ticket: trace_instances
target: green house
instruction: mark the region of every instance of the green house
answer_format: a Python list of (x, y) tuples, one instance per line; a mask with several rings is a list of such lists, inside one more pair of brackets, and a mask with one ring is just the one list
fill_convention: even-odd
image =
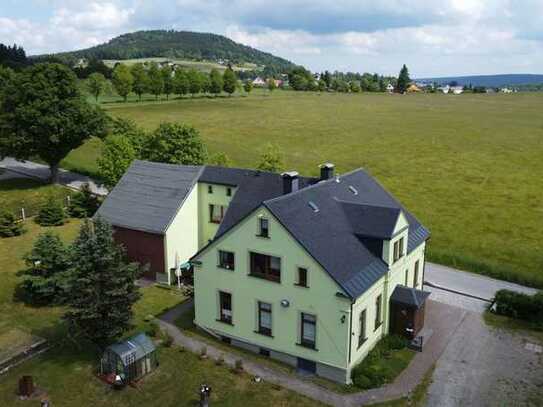
[[(194, 268), (195, 322), (202, 329), (226, 342), (284, 362), (303, 370), (343, 383), (349, 383), (352, 369), (360, 362), (382, 336), (392, 331), (414, 338), (423, 326), (425, 295), (421, 292), (428, 230), (370, 175), (361, 169), (335, 176), (333, 164), (322, 164), (320, 178), (301, 177), (295, 172), (280, 174), (241, 169), (206, 166), (192, 167), (140, 162), (135, 162), (105, 201), (98, 213), (115, 226), (117, 237), (135, 259), (153, 259), (150, 277), (173, 283), (176, 268), (189, 259)], [(414, 306), (404, 299), (417, 299)]]

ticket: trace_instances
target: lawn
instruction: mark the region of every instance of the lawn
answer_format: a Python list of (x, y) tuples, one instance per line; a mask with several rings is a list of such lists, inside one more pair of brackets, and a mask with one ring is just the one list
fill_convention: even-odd
[[(38, 387), (47, 391), (54, 406), (85, 406), (94, 405), (121, 406), (134, 405), (157, 406), (197, 406), (199, 384), (206, 382), (213, 387), (212, 399), (213, 405), (228, 406), (248, 405), (261, 406), (275, 405), (280, 406), (315, 406), (319, 404), (297, 394), (267, 383), (254, 384), (248, 375), (236, 375), (228, 371), (226, 367), (218, 367), (211, 361), (201, 361), (197, 356), (174, 347), (159, 349), (160, 367), (141, 382), (137, 389), (129, 388), (115, 393), (93, 376), (99, 359), (95, 348), (86, 344), (76, 345), (66, 338), (64, 326), (60, 319), (64, 311), (61, 307), (31, 307), (14, 301), (13, 295), (18, 279), (16, 274), (23, 266), (22, 256), (30, 250), (35, 237), (46, 230), (28, 219), (26, 223), (27, 233), (21, 236), (0, 240), (0, 326), (0, 347), (4, 352), (6, 342), (20, 346), (29, 341), (32, 334), (47, 338), (53, 346), (51, 350), (15, 368), (5, 375), (0, 376), (0, 406), (30, 406), (39, 405), (39, 401), (19, 401), (15, 394), (18, 379), (25, 374), (32, 375)], [(149, 324), (146, 320), (148, 315), (157, 315), (186, 299), (174, 289), (151, 286), (140, 289), (143, 297), (134, 307), (134, 327), (131, 333), (149, 328)], [(82, 221), (72, 219), (67, 225), (50, 229), (56, 232), (66, 241), (71, 241), (76, 235)]]
[[(304, 93), (277, 91), (270, 96), (263, 90), (246, 97), (197, 98), (155, 103), (104, 104), (112, 116), (133, 119), (147, 129), (153, 129), (162, 121), (179, 121), (192, 124), (201, 131), (211, 153), (224, 150), (237, 166), (254, 167), (266, 143), (271, 142), (279, 146), (283, 152), (287, 169), (295, 169), (304, 174), (317, 175), (319, 163), (330, 161), (336, 163), (339, 174), (363, 166), (403, 202), (433, 232), (427, 253), (430, 260), (543, 288), (543, 252), (539, 233), (543, 226), (543, 208), (541, 203), (543, 166), (543, 134), (543, 93), (464, 95), (419, 94), (415, 95)], [(95, 172), (100, 142), (93, 140), (71, 154), (62, 165)]]
[(58, 200), (66, 200), (67, 196), (73, 194), (72, 190), (56, 185), (48, 185), (36, 180), (27, 178), (13, 178), (0, 180), (0, 207), (5, 208), (16, 213), (20, 218), (21, 208), (24, 208), (26, 216), (32, 216), (38, 213), (41, 205), (51, 196)]

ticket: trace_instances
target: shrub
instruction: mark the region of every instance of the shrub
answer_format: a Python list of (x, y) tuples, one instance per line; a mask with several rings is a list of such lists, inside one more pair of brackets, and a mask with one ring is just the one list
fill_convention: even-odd
[(100, 203), (98, 199), (91, 191), (90, 187), (88, 183), (87, 183), (82, 186), (80, 191), (76, 193), (71, 197), (69, 209), (70, 216), (77, 218), (81, 218), (92, 217), (98, 208)]
[(220, 354), (216, 361), (216, 365), (220, 366), (224, 364), (225, 361), (224, 356), (223, 354)]
[(236, 373), (240, 373), (243, 372), (243, 360), (241, 359), (237, 359), (235, 362), (234, 370)]
[(400, 350), (404, 348), (408, 345), (408, 340), (404, 337), (397, 335), (389, 335), (384, 338), (381, 343), (384, 348), (390, 350)]
[(60, 226), (65, 223), (66, 215), (61, 203), (53, 198), (54, 197), (49, 197), (45, 203), (41, 208), (37, 217), (36, 218), (36, 222), (42, 226)]
[(534, 295), (529, 295), (508, 290), (499, 290), (494, 299), (496, 307), (496, 313), (510, 317), (522, 319), (539, 325), (543, 326), (543, 292), (539, 292)]
[(0, 213), (0, 237), (9, 237), (18, 236), (25, 232), (22, 222), (17, 222), (15, 215), (11, 212), (3, 209)]
[(164, 347), (166, 347), (168, 348), (172, 346), (173, 342), (174, 341), (172, 336), (167, 332), (165, 332), (165, 337), (163, 343)]
[(202, 346), (201, 350), (200, 351), (200, 358), (203, 359), (207, 358), (207, 348), (206, 346)]
[(151, 322), (149, 325), (149, 326), (146, 331), (147, 335), (151, 337), (156, 337), (159, 331), (158, 326), (155, 322)]

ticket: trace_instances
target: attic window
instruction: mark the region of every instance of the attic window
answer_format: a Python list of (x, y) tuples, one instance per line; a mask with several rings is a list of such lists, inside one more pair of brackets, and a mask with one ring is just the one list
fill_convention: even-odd
[(349, 190), (355, 195), (358, 195), (358, 190), (352, 186), (349, 186)]
[(314, 202), (310, 201), (309, 200), (308, 204), (315, 213), (319, 212), (319, 208), (318, 207)]

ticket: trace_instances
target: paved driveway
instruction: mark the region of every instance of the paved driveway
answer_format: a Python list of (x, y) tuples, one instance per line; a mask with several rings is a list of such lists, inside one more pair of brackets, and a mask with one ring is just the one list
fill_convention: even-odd
[(535, 340), (525, 335), (486, 326), (480, 314), (469, 313), (454, 334), (443, 354), (438, 361), (432, 378), (433, 382), (430, 387), (427, 402), (427, 407), (455, 407), (474, 406), (478, 407), (543, 406), (543, 353), (537, 353), (541, 349)]

